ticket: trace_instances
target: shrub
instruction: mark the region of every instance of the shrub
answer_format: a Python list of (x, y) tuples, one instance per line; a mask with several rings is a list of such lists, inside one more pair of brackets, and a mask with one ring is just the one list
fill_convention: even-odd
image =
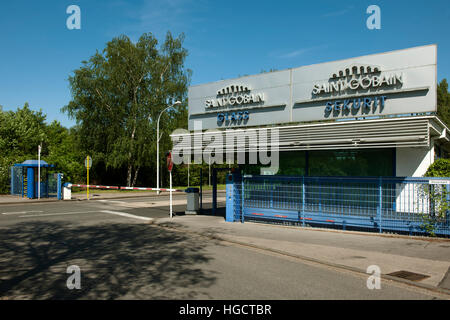
[(425, 177), (450, 177), (450, 159), (439, 159), (434, 162), (434, 163), (430, 165), (425, 174)]

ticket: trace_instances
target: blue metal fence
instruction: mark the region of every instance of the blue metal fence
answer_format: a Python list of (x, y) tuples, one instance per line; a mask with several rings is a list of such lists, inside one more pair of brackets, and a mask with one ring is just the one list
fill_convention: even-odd
[(245, 176), (234, 179), (233, 198), (234, 221), (256, 220), (275, 221), (289, 221), (309, 225), (331, 226), (344, 229), (351, 227), (370, 229), (380, 232), (406, 232), (410, 234), (423, 234), (450, 235), (450, 216), (449, 212), (450, 198), (450, 179), (444, 178), (378, 177), (374, 178), (366, 177), (357, 178), (353, 177), (296, 177), (274, 176)]

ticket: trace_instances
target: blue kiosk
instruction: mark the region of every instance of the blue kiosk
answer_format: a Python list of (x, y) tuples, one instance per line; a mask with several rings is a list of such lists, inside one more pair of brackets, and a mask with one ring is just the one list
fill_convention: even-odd
[(40, 197), (50, 197), (54, 196), (60, 198), (60, 187), (62, 174), (59, 173), (55, 174), (48, 174), (49, 167), (53, 169), (54, 165), (49, 164), (45, 161), (31, 160), (27, 160), (22, 163), (14, 165), (11, 169), (11, 194), (25, 196), (30, 199), (38, 198), (38, 167), (40, 166), (41, 170)]

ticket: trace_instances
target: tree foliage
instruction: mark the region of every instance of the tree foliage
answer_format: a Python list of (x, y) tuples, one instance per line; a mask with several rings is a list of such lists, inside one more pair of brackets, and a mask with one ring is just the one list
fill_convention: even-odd
[(450, 177), (450, 159), (438, 159), (432, 163), (427, 170), (425, 174), (425, 177)]
[(450, 94), (448, 90), (448, 84), (446, 79), (443, 79), (439, 84), (437, 88), (437, 115), (443, 120), (446, 125), (450, 127)]
[(45, 122), (46, 116), (40, 111), (34, 111), (30, 109), (27, 102), (23, 108), (19, 108), (15, 111), (3, 111), (0, 105), (0, 148), (1, 152), (0, 163), (0, 193), (8, 193), (10, 181), (10, 167), (16, 163), (20, 163), (29, 159), (37, 159), (37, 148), (40, 143), (42, 146), (41, 156), (43, 160), (55, 165), (55, 171), (63, 172), (68, 180), (80, 179), (82, 172), (82, 164), (79, 160), (79, 154), (74, 134), (70, 134), (69, 130), (62, 126), (59, 122), (55, 121), (49, 125)]
[(182, 105), (166, 112), (162, 117), (160, 132), (165, 136), (160, 143), (161, 157), (169, 147), (170, 140), (166, 136), (178, 126), (186, 127), (187, 117), (186, 95), (191, 71), (184, 68), (184, 62), (188, 52), (182, 47), (184, 35), (174, 38), (169, 32), (159, 48), (157, 40), (149, 33), (143, 34), (135, 44), (127, 36), (120, 36), (107, 43), (104, 50), (95, 54), (69, 77), (72, 99), (68, 105), (63, 108), (71, 117), (76, 119), (79, 129), (80, 142), (84, 152), (92, 156), (95, 163), (104, 165), (108, 168), (119, 169), (126, 168), (126, 185), (131, 186), (136, 183), (140, 169), (144, 167), (154, 167), (156, 160), (156, 119), (161, 111), (176, 100), (184, 101)]

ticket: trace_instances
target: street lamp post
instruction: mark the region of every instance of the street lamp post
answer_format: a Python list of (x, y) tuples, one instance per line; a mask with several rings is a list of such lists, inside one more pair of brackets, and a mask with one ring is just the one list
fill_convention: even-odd
[(159, 196), (160, 192), (159, 187), (160, 189), (159, 182), (159, 169), (160, 171), (159, 162), (159, 142), (161, 138), (159, 132), (159, 123), (161, 115), (168, 109), (177, 105), (180, 105), (181, 103), (180, 101), (176, 101), (175, 103), (170, 106), (167, 107), (159, 114), (157, 122), (157, 193)]

